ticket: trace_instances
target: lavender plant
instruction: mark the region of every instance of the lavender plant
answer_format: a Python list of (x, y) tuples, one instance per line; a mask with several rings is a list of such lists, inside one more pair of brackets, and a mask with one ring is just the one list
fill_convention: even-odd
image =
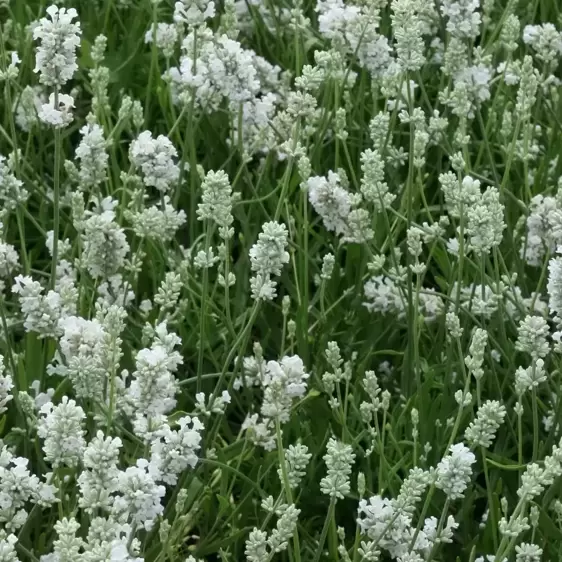
[(562, 558), (562, 433), (562, 172), (560, 164), (562, 19), (557, 3), (544, 0), (310, 0), (138, 0), (0, 0), (0, 405), (0, 562), (321, 562), (547, 561)]

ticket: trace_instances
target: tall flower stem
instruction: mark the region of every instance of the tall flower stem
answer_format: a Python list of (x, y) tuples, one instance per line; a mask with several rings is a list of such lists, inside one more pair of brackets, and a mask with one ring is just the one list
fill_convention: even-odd
[[(62, 148), (61, 129), (56, 127), (54, 133), (55, 147), (54, 176), (53, 180), (54, 184), (54, 192), (53, 203), (54, 207), (53, 214), (53, 238), (50, 289), (54, 289), (56, 280), (56, 272), (58, 257), (58, 245), (60, 222), (60, 164)], [(59, 106), (59, 96), (58, 87), (55, 87), (54, 98), (54, 106), (57, 110)]]

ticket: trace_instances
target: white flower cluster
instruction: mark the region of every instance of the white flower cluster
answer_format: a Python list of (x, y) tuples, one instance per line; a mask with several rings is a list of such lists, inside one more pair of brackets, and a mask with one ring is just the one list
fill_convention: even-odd
[(332, 437), (328, 442), (327, 447), (327, 451), (324, 458), (327, 468), (327, 475), (320, 482), (320, 488), (323, 493), (333, 498), (337, 498), (342, 499), (350, 493), (350, 481), (349, 479), (355, 457), (351, 446), (336, 440)]
[(174, 21), (189, 26), (197, 26), (203, 24), (206, 20), (215, 16), (215, 3), (211, 0), (183, 0), (175, 2), (174, 17)]
[(436, 487), (444, 491), (448, 498), (452, 500), (462, 498), (470, 480), (472, 473), (471, 465), (475, 463), (476, 459), (473, 453), (465, 446), (461, 442), (450, 446), (449, 454), (440, 461), (436, 468)]
[(6, 158), (0, 154), (0, 201), (6, 210), (11, 210), (17, 207), (18, 204), (22, 204), (26, 202), (29, 195), (27, 191), (23, 186), (23, 182), (15, 177), (11, 160)]
[(527, 233), (521, 243), (520, 252), (520, 256), (530, 265), (538, 267), (542, 264), (546, 251), (553, 255), (558, 245), (562, 244), (562, 210), (557, 198), (538, 194), (531, 199), (529, 206), (529, 212), (526, 222)]
[[(214, 37), (211, 31), (207, 28), (191, 32), (183, 41), (182, 48), (185, 54), (181, 57), (179, 67), (171, 69), (169, 74), (178, 100), (187, 101), (193, 92), (198, 106), (212, 110), (217, 109), (222, 101), (226, 99), (237, 111), (239, 104), (254, 99), (260, 89), (260, 82), (255, 62), (255, 53), (242, 47), (240, 43), (224, 35)], [(194, 48), (195, 34), (197, 34), (197, 45), (196, 58), (194, 58)]]
[(194, 468), (198, 461), (197, 452), (200, 448), (203, 426), (198, 419), (185, 416), (176, 421), (180, 429), (172, 430), (166, 423), (159, 429), (150, 447), (151, 453), (149, 471), (157, 482), (163, 482), (168, 485), (176, 485), (179, 475), (189, 467)]
[(180, 171), (174, 160), (177, 156), (177, 151), (169, 139), (163, 135), (153, 138), (151, 131), (143, 131), (138, 136), (130, 145), (129, 156), (131, 163), (142, 171), (143, 176), (143, 180), (146, 186), (154, 187), (162, 193), (169, 193), (173, 186), (178, 182)]
[(248, 562), (266, 562), (272, 558), (275, 554), (285, 551), (288, 547), (288, 542), (295, 532), (297, 526), (300, 510), (293, 505), (282, 504), (275, 510), (279, 516), (276, 527), (272, 530), (268, 537), (267, 532), (254, 528), (250, 534), (246, 543), (245, 554)]
[(562, 57), (562, 32), (558, 31), (552, 23), (546, 23), (541, 25), (526, 25), (523, 31), (523, 42), (531, 47), (536, 54), (537, 58), (548, 66), (553, 67)]
[(74, 99), (71, 95), (63, 94), (56, 95), (54, 94), (50, 94), (48, 102), (41, 105), (38, 115), (39, 119), (44, 123), (52, 126), (56, 128), (63, 128), (69, 125), (73, 119), (72, 109), (74, 109)]
[(399, 68), (403, 71), (415, 72), (420, 70), (426, 61), (424, 52), (425, 50), (423, 35), (426, 27), (421, 17), (423, 8), (425, 3), (420, 1), (406, 0), (393, 0), (392, 5), (392, 21), (395, 44), (396, 57)]
[(132, 374), (132, 380), (130, 385), (127, 389), (127, 401), (132, 413), (136, 413), (137, 417), (142, 416), (157, 418), (169, 412), (176, 404), (175, 396), (178, 388), (174, 373), (183, 360), (180, 354), (174, 348), (181, 343), (181, 339), (174, 333), (168, 333), (166, 323), (162, 323), (156, 326), (154, 340), (150, 348), (141, 349), (137, 354), (135, 360), (136, 369)]
[[(405, 289), (405, 270), (400, 265), (400, 269), (397, 273), (393, 268), (389, 268), (389, 275), (375, 275), (365, 282), (364, 289), (364, 294), (367, 300), (362, 303), (370, 312), (379, 312), (383, 314), (393, 314), (402, 319), (406, 313), (407, 307), (407, 293)], [(418, 309), (427, 323), (432, 322), (445, 313), (445, 306), (442, 296), (432, 287), (423, 287), (420, 291), (418, 297)]]
[(264, 393), (261, 408), (261, 421), (258, 414), (249, 415), (243, 425), (243, 429), (249, 430), (249, 438), (255, 443), (270, 451), (275, 445), (274, 440), (275, 422), (284, 423), (289, 422), (293, 400), (304, 396), (309, 376), (304, 369), (304, 365), (300, 356), (284, 356), (279, 362), (275, 361), (268, 361), (263, 371), (263, 377), (244, 379), (246, 384), (253, 379), (254, 384), (261, 385), (264, 389)]
[(547, 381), (547, 372), (545, 368), (544, 360), (539, 358), (533, 361), (532, 365), (526, 368), (521, 366), (517, 368), (514, 376), (515, 380), (515, 385), (514, 385), (516, 393), (519, 396), (528, 391), (537, 389), (539, 385)]
[(390, 46), (387, 38), (378, 32), (380, 17), (379, 10), (376, 5), (370, 6), (359, 3), (355, 4), (346, 3), (342, 0), (318, 0), (316, 4), (316, 10), (318, 14), (319, 31), (325, 37), (331, 40), (334, 46), (338, 48), (344, 47), (349, 53), (356, 54), (361, 65), (376, 77), (392, 72), (393, 61)]
[(165, 57), (168, 59), (172, 57), (175, 51), (179, 38), (178, 29), (176, 25), (164, 23), (158, 23), (156, 27), (155, 38), (153, 37), (154, 33), (152, 27), (146, 32), (145, 39), (145, 43), (155, 43), (157, 48), (161, 50)]
[(21, 62), (18, 53), (14, 51), (10, 56), (10, 63), (4, 68), (0, 69), (0, 82), (5, 82), (14, 81), (18, 78), (19, 72), (18, 66)]
[(369, 241), (374, 234), (370, 224), (371, 220), (369, 213), (359, 206), (362, 200), (361, 194), (352, 194), (344, 187), (341, 173), (330, 171), (327, 177), (317, 176), (310, 177), (307, 182), (307, 189), (310, 202), (315, 210), (321, 217), (326, 228), (342, 237), (342, 241), (360, 243)]
[(121, 523), (112, 517), (106, 518), (97, 516), (92, 518), (87, 535), (84, 539), (76, 535), (81, 526), (73, 517), (69, 518), (65, 517), (55, 523), (54, 528), (58, 538), (53, 541), (53, 553), (41, 557), (41, 562), (54, 562), (76, 560), (80, 559), (89, 562), (98, 562), (102, 560), (109, 560), (113, 562), (143, 562), (142, 558), (137, 557), (140, 542), (132, 536), (133, 529), (131, 525)]
[[(261, 95), (257, 95), (253, 98), (240, 104), (239, 113), (241, 112), (241, 119), (235, 118), (233, 123), (231, 144), (235, 147), (241, 138), (242, 145), (246, 154), (251, 155), (262, 152), (267, 153), (278, 145), (278, 140), (271, 126), (279, 106), (280, 98), (279, 94), (268, 92)], [(255, 57), (255, 62), (260, 61), (259, 57)]]
[(202, 191), (202, 202), (198, 205), (197, 214), (199, 220), (212, 220), (219, 228), (219, 235), (225, 240), (229, 239), (234, 235), (234, 231), (231, 225), (233, 221), (232, 210), (232, 188), (227, 174), (222, 170), (217, 172), (209, 171), (206, 175), (201, 187)]
[(456, 176), (452, 171), (439, 175), (439, 180), (449, 214), (454, 218), (466, 217), (467, 210), (477, 203), (480, 197), (480, 181), (475, 179), (470, 176), (465, 176), (460, 184)]
[(0, 440), (0, 524), (7, 533), (17, 532), (25, 523), (29, 514), (27, 510), (29, 504), (34, 504), (40, 507), (47, 507), (58, 501), (56, 497), (57, 488), (50, 483), (51, 473), (45, 474), (45, 482), (40, 481), (39, 477), (29, 472), (29, 459), (14, 456)]
[(362, 170), (364, 175), (361, 181), (361, 192), (365, 200), (373, 204), (375, 210), (380, 212), (389, 207), (395, 198), (394, 194), (389, 193), (389, 189), (387, 184), (384, 179), (384, 162), (378, 150), (367, 149), (361, 154)]
[[(271, 125), (276, 109), (284, 97), (284, 86), (280, 79), (280, 68), (271, 64), (251, 50), (245, 48), (237, 41), (219, 32), (214, 34), (204, 26), (193, 30), (186, 36), (182, 44), (183, 55), (180, 59), (179, 66), (171, 69), (165, 76), (171, 82), (173, 99), (177, 102), (186, 104), (195, 96), (196, 107), (209, 111), (216, 111), (225, 100), (232, 115), (232, 129), (229, 144), (237, 146), (244, 140), (242, 147), (245, 155), (252, 155), (259, 152), (266, 152), (277, 147), (278, 141)], [(278, 123), (276, 127), (284, 130), (286, 126)]]
[[(548, 267), (548, 280), (547, 289), (549, 297), (548, 307), (550, 312), (558, 324), (562, 324), (562, 257), (557, 256), (550, 259)], [(557, 251), (561, 253), (562, 246)]]
[(209, 418), (214, 414), (224, 414), (225, 411), (228, 405), (231, 401), (231, 397), (229, 392), (226, 390), (222, 392), (220, 396), (209, 395), (208, 400), (204, 392), (200, 392), (195, 395), (195, 409), (197, 413)]
[(327, 230), (332, 231), (339, 235), (344, 235), (347, 231), (347, 220), (353, 206), (358, 203), (357, 198), (352, 196), (341, 184), (341, 179), (338, 173), (330, 171), (326, 177), (315, 176), (308, 179), (307, 186), (309, 200), (316, 212), (320, 215)]
[(7, 404), (11, 401), (13, 397), (11, 391), (13, 388), (13, 383), (12, 378), (9, 374), (5, 372), (4, 359), (2, 355), (0, 355), (0, 414), (6, 413), (7, 409)]
[(78, 486), (80, 491), (79, 506), (92, 516), (102, 510), (108, 512), (112, 506), (113, 500), (112, 495), (119, 490), (118, 486), (119, 468), (118, 470), (119, 453), (122, 447), (122, 442), (120, 438), (105, 437), (102, 431), (98, 430), (95, 436), (88, 444), (84, 451), (82, 462), (84, 468), (78, 478)]
[(79, 170), (80, 188), (86, 190), (98, 187), (106, 178), (108, 162), (109, 157), (106, 150), (106, 143), (103, 130), (98, 124), (87, 124), (80, 131), (82, 138), (76, 150), (76, 157), (80, 162)]
[(145, 459), (138, 459), (135, 466), (131, 466), (117, 476), (117, 484), (120, 495), (114, 499), (113, 510), (121, 516), (125, 515), (134, 525), (140, 525), (149, 531), (152, 527), (156, 518), (163, 513), (163, 506), (161, 501), (165, 494), (165, 487), (157, 484), (149, 469), (149, 462)]
[(497, 430), (503, 422), (506, 412), (505, 407), (497, 401), (486, 401), (478, 410), (476, 419), (470, 424), (465, 433), (466, 439), (471, 446), (479, 446), (489, 448), (495, 438)]
[(115, 220), (116, 216), (115, 209), (117, 201), (107, 197), (100, 202), (92, 211), (87, 211), (85, 220), (74, 224), (81, 234), (83, 242), (83, 251), (81, 259), (82, 266), (88, 271), (92, 278), (105, 280), (116, 274), (123, 267), (126, 257), (129, 252), (129, 247), (124, 230)]
[(390, 313), (396, 314), (400, 316), (405, 313), (405, 303), (403, 295), (399, 285), (389, 276), (377, 275), (368, 280), (364, 286), (364, 293), (367, 301), (362, 304), (371, 312)]
[(503, 232), (505, 228), (504, 215), (504, 208), (499, 199), (499, 192), (497, 188), (493, 187), (488, 187), (484, 193), (473, 203), (466, 208), (466, 234), (468, 243), (467, 248), (473, 251), (476, 256), (489, 253), (492, 248), (499, 246), (502, 240)]
[[(306, 473), (306, 469), (312, 456), (312, 454), (308, 452), (308, 448), (304, 445), (300, 444), (290, 445), (284, 451), (284, 456), (287, 472), (287, 478), (289, 486), (293, 489), (297, 489), (299, 485)], [(281, 481), (283, 479), (281, 467), (278, 470), (278, 475)]]
[(477, 11), (480, 5), (480, 0), (443, 0), (441, 3), (441, 13), (447, 20), (447, 31), (455, 37), (464, 38), (475, 38), (480, 34), (481, 14)]
[(273, 276), (280, 276), (282, 267), (289, 262), (289, 254), (286, 250), (288, 233), (285, 225), (274, 221), (270, 221), (262, 226), (262, 232), (258, 235), (258, 240), (251, 248), (249, 252), (251, 264), (251, 268), (254, 274), (250, 281), (252, 297), (257, 300), (273, 300), (276, 295), (276, 287), (277, 283), (270, 278)]
[(53, 88), (54, 92), (50, 94), (48, 102), (41, 104), (38, 113), (39, 120), (48, 125), (58, 128), (66, 127), (73, 121), (72, 110), (74, 106), (74, 98), (70, 95), (61, 93), (60, 87), (66, 84), (74, 75), (78, 67), (76, 60), (76, 49), (80, 46), (81, 25), (72, 21), (79, 16), (74, 8), (67, 9), (51, 5), (46, 11), (48, 16), (41, 19), (33, 29), (33, 37), (40, 43), (36, 52), (36, 61), (35, 72), (40, 74), (40, 82)]
[(27, 276), (18, 275), (14, 280), (12, 292), (18, 295), (22, 313), (24, 317), (24, 326), (27, 332), (35, 332), (41, 337), (52, 337), (59, 336), (62, 332), (59, 324), (60, 320), (75, 314), (78, 297), (78, 291), (72, 278), (68, 277), (61, 279), (57, 290), (49, 290), (47, 294), (43, 294), (44, 290), (40, 283)]
[(59, 327), (63, 332), (59, 342), (60, 350), (64, 363), (57, 368), (57, 372), (64, 376), (68, 376), (72, 384), (77, 397), (101, 401), (107, 380), (107, 372), (104, 365), (104, 358), (106, 354), (105, 348), (108, 336), (103, 326), (97, 319), (89, 320), (75, 316), (69, 316), (59, 321)]
[(415, 561), (419, 559), (414, 557), (420, 553), (426, 556), (435, 542), (450, 542), (452, 530), (459, 525), (450, 516), (438, 535), (437, 530), (437, 520), (433, 517), (427, 518), (424, 522), (424, 526), (416, 535), (416, 531), (412, 524), (412, 517), (415, 507), (432, 478), (430, 474), (419, 469), (412, 469), (403, 484), (397, 498), (393, 500), (376, 495), (369, 498), (369, 500), (361, 499), (359, 503), (357, 521), (362, 533), (367, 535), (373, 541), (389, 553), (391, 557), (407, 560), (410, 553)]
[(184, 210), (177, 211), (171, 203), (169, 195), (164, 195), (159, 203), (137, 210), (127, 209), (123, 214), (131, 224), (135, 235), (141, 238), (145, 238), (160, 242), (164, 244), (172, 240), (179, 228), (185, 224), (186, 220), (186, 214)]
[(78, 68), (76, 61), (76, 50), (80, 44), (80, 24), (72, 21), (79, 16), (74, 8), (67, 9), (54, 6), (48, 7), (46, 11), (49, 17), (42, 18), (33, 31), (34, 40), (40, 40), (40, 45), (37, 50), (35, 72), (40, 73), (40, 82), (46, 85), (58, 87), (65, 84), (71, 79)]
[(547, 321), (544, 317), (536, 315), (527, 315), (520, 323), (518, 329), (518, 338), (516, 344), (516, 349), (530, 355), (533, 360), (541, 358), (546, 358), (550, 351), (550, 345), (548, 338), (550, 334), (550, 330)]
[(292, 401), (296, 398), (300, 398), (305, 394), (307, 385), (306, 381), (310, 376), (305, 372), (303, 363), (301, 357), (296, 356), (285, 356), (279, 362), (275, 361), (268, 361), (263, 379), (264, 395), (261, 410), (262, 415), (267, 418), (277, 419), (284, 424), (289, 420)]
[(46, 403), (40, 410), (41, 415), (38, 425), (38, 436), (44, 440), (43, 448), (45, 459), (51, 463), (54, 469), (62, 466), (75, 467), (82, 459), (86, 443), (84, 438), (85, 432), (83, 425), (86, 415), (81, 407), (73, 400), (63, 396), (60, 404), (56, 406), (51, 402)]
[(38, 114), (42, 106), (47, 100), (47, 98), (41, 86), (25, 86), (22, 91), (15, 107), (15, 121), (18, 127), (24, 131), (29, 132), (35, 127), (41, 124), (38, 118)]

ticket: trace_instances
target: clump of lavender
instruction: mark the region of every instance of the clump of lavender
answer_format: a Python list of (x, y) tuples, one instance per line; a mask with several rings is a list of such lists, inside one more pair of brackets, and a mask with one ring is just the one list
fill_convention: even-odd
[[(547, 21), (550, 11), (514, 10), (513, 2), (466, 0), (331, 0), (267, 2), (256, 0), (151, 0), (142, 10), (132, 0), (81, 3), (80, 12), (60, 0), (37, 15), (18, 6), (6, 12), (0, 35), (0, 78), (5, 110), (0, 113), (0, 473), (0, 561), (76, 562), (229, 559), (257, 562), (321, 560), (427, 562), (465, 551), (473, 560), (531, 562), (556, 558), (556, 544), (540, 540), (562, 525), (562, 505), (554, 492), (562, 473), (557, 366), (562, 347), (562, 191), (556, 112), (560, 99), (561, 22)], [(345, 520), (355, 500), (356, 529)], [(468, 520), (477, 505), (483, 509), (477, 525)], [(503, 478), (507, 467), (520, 477)]]

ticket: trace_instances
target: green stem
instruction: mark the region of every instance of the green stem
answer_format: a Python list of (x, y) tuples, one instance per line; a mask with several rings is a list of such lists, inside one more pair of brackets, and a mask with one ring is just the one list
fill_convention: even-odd
[[(532, 460), (536, 462), (538, 452), (539, 444), (539, 427), (538, 410), (536, 390), (534, 387), (532, 390), (532, 404), (533, 426), (533, 447)], [(533, 370), (535, 368), (533, 365)]]
[[(276, 419), (276, 428), (277, 446), (279, 462), (282, 474), (283, 485), (287, 501), (289, 504), (293, 504), (293, 497), (291, 488), (289, 482), (283, 446), (281, 428), (279, 419)], [(299, 537), (298, 530), (298, 526), (296, 526), (293, 538), (295, 561), (300, 562), (301, 558)]]
[[(420, 391), (419, 368), (415, 363), (414, 352), (414, 341), (416, 337), (416, 329), (415, 324), (417, 320), (415, 317), (416, 312), (413, 305), (413, 285), (412, 272), (410, 267), (411, 263), (411, 257), (408, 252), (407, 257), (407, 302), (408, 332), (407, 359), (404, 379), (402, 385), (406, 398), (411, 394), (410, 380), (414, 379), (416, 384), (416, 391)], [(408, 173), (405, 191), (407, 216), (407, 228), (411, 227), (413, 219), (413, 177), (414, 171), (413, 160), (415, 133), (415, 128), (412, 119), (410, 119), (409, 144), (409, 154)], [(409, 75), (406, 73), (406, 82), (409, 114), (412, 115), (413, 107), (413, 103), (409, 79)], [(414, 377), (412, 377), (412, 368), (414, 371)]]
[(148, 122), (148, 116), (150, 107), (152, 90), (153, 90), (153, 75), (154, 75), (158, 60), (157, 47), (157, 10), (158, 2), (152, 2), (153, 9), (152, 10), (152, 26), (151, 33), (152, 31), (151, 54), (151, 61), (149, 73), (148, 82), (145, 99), (145, 122)]
[[(283, 206), (284, 202), (288, 192), (291, 177), (294, 164), (294, 157), (290, 155), (282, 181), (282, 187), (280, 197), (278, 202), (273, 220), (278, 222)], [(297, 145), (299, 136), (300, 126), (298, 121), (294, 129), (292, 141), (291, 150), (294, 151)]]
[(308, 338), (309, 316), (309, 250), (308, 197), (307, 193), (303, 190), (303, 243), (302, 262), (303, 266), (302, 287), (301, 293), (302, 297), (301, 306), (301, 326), (300, 333), (303, 334), (303, 345), (302, 347), (303, 359), (307, 364), (308, 360)]
[(489, 475), (488, 464), (486, 454), (486, 450), (481, 446), (481, 452), (482, 456), (485, 479), (487, 495), (489, 513), (492, 527), (492, 534), (494, 550), (498, 548), (498, 524), (496, 520), (496, 513), (495, 508), (493, 502), (493, 493), (492, 489)]
[(225, 288), (224, 286), (225, 294), (225, 311), (227, 323), (230, 330), (232, 334), (236, 334), (232, 322), (231, 314), (230, 295), (230, 287), (229, 283), (230, 267), (230, 258), (229, 243), (229, 239), (224, 239), (225, 249), (225, 259), (224, 270)]
[[(207, 266), (205, 266), (203, 270), (203, 277), (201, 301), (201, 309), (199, 327), (199, 346), (198, 355), (197, 378), (197, 392), (201, 392), (201, 377), (203, 373), (203, 361), (205, 346), (205, 333), (207, 309), (208, 285), (209, 275)], [(211, 243), (212, 229), (206, 224), (205, 248), (204, 246), (205, 256), (207, 257)]]
[[(61, 151), (61, 129), (57, 127), (54, 132), (55, 151), (54, 174), (54, 195), (53, 236), (52, 259), (51, 268), (50, 289), (54, 289), (56, 281), (56, 270), (58, 259), (58, 244), (59, 234), (60, 212), (60, 183)], [(55, 86), (54, 104), (57, 110), (59, 106), (58, 93), (58, 88)]]
[(335, 497), (331, 497), (327, 515), (324, 523), (316, 550), (314, 555), (313, 562), (318, 562), (322, 554), (323, 547), (327, 536), (331, 521), (333, 517), (335, 508), (336, 501)]

